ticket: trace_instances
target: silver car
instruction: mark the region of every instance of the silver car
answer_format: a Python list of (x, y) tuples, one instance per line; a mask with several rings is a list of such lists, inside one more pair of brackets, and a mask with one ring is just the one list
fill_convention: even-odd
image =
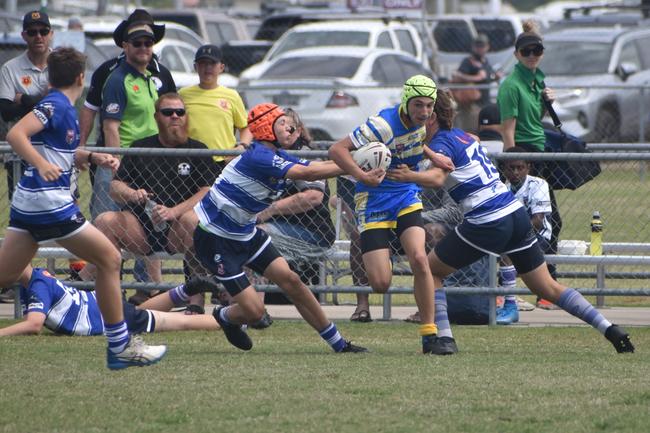
[(639, 140), (640, 118), (644, 121), (645, 132), (650, 125), (650, 88), (641, 88), (650, 85), (650, 29), (610, 27), (586, 28), (566, 28), (544, 35), (545, 54), (540, 67), (546, 75), (546, 84), (555, 89), (557, 96), (554, 106), (566, 131), (593, 141), (613, 142), (623, 140)]

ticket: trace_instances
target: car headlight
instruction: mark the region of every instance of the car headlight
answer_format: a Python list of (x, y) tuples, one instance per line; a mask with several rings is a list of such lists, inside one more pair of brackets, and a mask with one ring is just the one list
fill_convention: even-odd
[(574, 88), (570, 89), (560, 89), (556, 90), (556, 95), (558, 100), (563, 101), (568, 101), (578, 99), (586, 98), (588, 95), (588, 89), (584, 88)]

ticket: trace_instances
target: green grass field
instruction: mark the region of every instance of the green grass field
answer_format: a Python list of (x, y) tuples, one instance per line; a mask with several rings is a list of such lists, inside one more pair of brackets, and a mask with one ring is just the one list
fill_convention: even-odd
[(256, 347), (246, 354), (230, 347), (221, 333), (192, 332), (151, 335), (146, 341), (169, 344), (169, 355), (157, 366), (113, 372), (105, 369), (104, 338), (61, 337), (49, 336), (3, 338), (0, 350), (2, 385), (0, 389), (0, 432), (213, 432), (456, 432), (647, 432), (650, 425), (650, 328), (631, 328), (637, 354), (619, 356), (597, 332), (587, 327), (509, 328), (455, 327), (461, 354), (447, 358), (418, 355), (419, 345), (414, 326), (400, 323), (338, 324), (345, 335), (373, 351), (364, 355), (335, 355), (309, 326), (300, 321), (276, 321), (270, 329), (251, 332)]

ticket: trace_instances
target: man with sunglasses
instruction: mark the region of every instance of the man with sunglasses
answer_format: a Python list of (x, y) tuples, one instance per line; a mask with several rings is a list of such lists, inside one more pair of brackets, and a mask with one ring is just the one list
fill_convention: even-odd
[[(23, 19), (23, 30), (21, 35), (27, 44), (27, 50), (22, 54), (6, 62), (0, 69), (0, 114), (3, 120), (8, 123), (7, 130), (18, 120), (30, 112), (33, 108), (48, 92), (48, 81), (47, 60), (53, 35), (48, 15), (37, 10), (26, 13)], [(13, 161), (5, 160), (5, 167), (7, 174), (8, 197), (11, 201), (14, 188)], [(2, 289), (0, 296), (0, 302), (13, 302), (13, 289)], [(21, 165), (21, 172), (27, 168), (24, 161)]]
[[(115, 246), (138, 255), (148, 256), (157, 252), (186, 253), (192, 249), (192, 234), (198, 220), (192, 209), (207, 192), (213, 181), (219, 174), (210, 156), (189, 156), (185, 154), (172, 156), (146, 155), (124, 155), (120, 167), (111, 184), (111, 196), (122, 210), (105, 212), (99, 215), (94, 222), (95, 226), (107, 236)], [(154, 117), (159, 132), (131, 143), (133, 147), (151, 149), (208, 149), (204, 144), (188, 137), (187, 118), (184, 102), (177, 93), (166, 93), (155, 102)], [(162, 282), (160, 260), (150, 260), (148, 264), (149, 276), (156, 282)], [(93, 272), (89, 266), (88, 272)]]

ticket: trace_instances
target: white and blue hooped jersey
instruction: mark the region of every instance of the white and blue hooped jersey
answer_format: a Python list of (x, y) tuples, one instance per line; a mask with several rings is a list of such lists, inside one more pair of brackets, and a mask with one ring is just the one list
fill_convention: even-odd
[(552, 211), (550, 196), (549, 186), (546, 180), (535, 176), (527, 175), (522, 183), (516, 187), (508, 183), (506, 184), (511, 190), (517, 199), (522, 203), (530, 218), (535, 214), (544, 214), (543, 224), (541, 229), (536, 234), (549, 241), (551, 240), (552, 228), (550, 219)]
[[(376, 141), (384, 143), (391, 150), (392, 158), (390, 168), (394, 168), (401, 164), (406, 164), (413, 170), (419, 170), (418, 164), (423, 158), (423, 143), (426, 133), (425, 126), (406, 128), (399, 114), (399, 105), (381, 110), (376, 116), (369, 117), (366, 122), (355, 129), (349, 136), (353, 144), (357, 149)], [(394, 191), (395, 192), (411, 190), (421, 191), (420, 187), (413, 183), (399, 182), (385, 179), (376, 187), (369, 187), (360, 182), (356, 182), (356, 192)]]
[(503, 217), (522, 207), (520, 203), (500, 179), (498, 171), (486, 155), (485, 150), (473, 137), (461, 130), (455, 128), (450, 130), (439, 130), (434, 136), (429, 144), (431, 149), (452, 159), (456, 169), (449, 174), (445, 182), (445, 186), (453, 200), (461, 206), (465, 219), (471, 224), (481, 224), (493, 221)]
[(255, 226), (257, 214), (263, 211), (282, 195), (290, 181), (284, 178), (289, 169), (296, 164), (309, 165), (309, 161), (294, 157), (282, 150), (272, 150), (260, 143), (254, 141), (248, 150), (230, 162), (224, 169), (204, 198), (193, 208), (198, 215), (200, 225), (208, 231), (222, 237), (240, 241), (250, 240), (256, 232)]
[(44, 126), (43, 130), (31, 137), (32, 145), (47, 161), (62, 168), (62, 175), (55, 181), (51, 182), (45, 181), (34, 167), (28, 166), (16, 188), (11, 205), (10, 218), (35, 225), (43, 225), (67, 221), (74, 217), (79, 211), (71, 192), (71, 178), (73, 174), (75, 152), (79, 143), (79, 128), (75, 109), (66, 96), (56, 89), (52, 89), (49, 94), (38, 103), (32, 111)]
[(67, 287), (61, 282), (42, 269), (34, 268), (28, 287), (21, 287), (20, 294), (24, 314), (32, 312), (39, 312), (46, 315), (45, 326), (54, 332), (69, 335), (85, 336), (90, 335), (103, 335), (104, 327), (100, 310), (94, 292), (81, 291), (71, 287)]

